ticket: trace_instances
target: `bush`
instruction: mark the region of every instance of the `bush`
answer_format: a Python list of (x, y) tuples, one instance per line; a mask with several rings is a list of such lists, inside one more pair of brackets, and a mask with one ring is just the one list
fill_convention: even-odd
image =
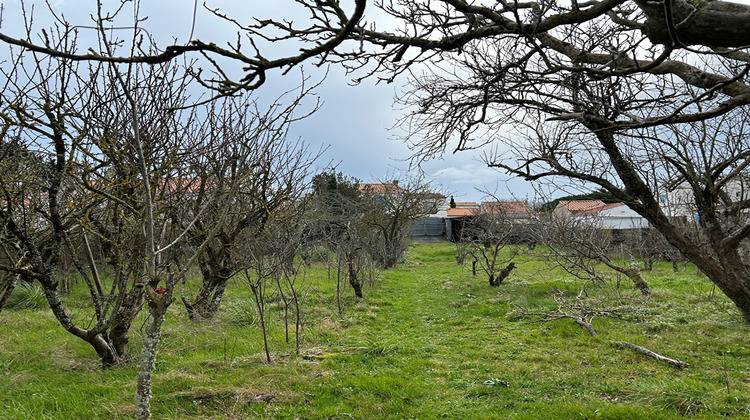
[(19, 281), (8, 300), (5, 307), (12, 310), (35, 309), (41, 309), (47, 307), (47, 301), (42, 288), (36, 285), (22, 281)]

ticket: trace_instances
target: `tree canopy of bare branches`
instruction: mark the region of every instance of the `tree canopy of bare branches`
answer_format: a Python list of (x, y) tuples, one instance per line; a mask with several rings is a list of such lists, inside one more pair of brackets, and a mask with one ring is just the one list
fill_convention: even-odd
[[(298, 0), (289, 3), (308, 13), (310, 19), (290, 21), (252, 16), (226, 16), (215, 10), (215, 16), (237, 26), (240, 40), (228, 45), (199, 40), (164, 46), (157, 52), (117, 56), (107, 51), (70, 51), (31, 30), (19, 36), (0, 34), (1, 41), (39, 53), (75, 60), (154, 63), (197, 52), (208, 57), (213, 77), (200, 79), (222, 95), (262, 85), (270, 69), (287, 69), (308, 60), (340, 64), (355, 74), (355, 82), (369, 77), (388, 83), (403, 75), (411, 87), (399, 98), (408, 110), (402, 121), (418, 159), (493, 143), (486, 159), (490, 165), (531, 181), (563, 178), (605, 189), (649, 221), (669, 242), (702, 270), (735, 304), (745, 320), (750, 322), (750, 263), (745, 256), (750, 226), (741, 216), (749, 202), (745, 195), (736, 196), (730, 185), (745, 183), (749, 154), (743, 122), (750, 99), (749, 70), (750, 6), (723, 1), (662, 0), (614, 0), (555, 2), (540, 0), (525, 2), (468, 0), (336, 1)], [(685, 184), (701, 235), (685, 235), (658, 203), (661, 188)], [(294, 45), (300, 52), (272, 59), (263, 47), (272, 43)], [(227, 58), (243, 67), (243, 77), (232, 78), (213, 57)], [(114, 15), (106, 15), (107, 22), (116, 20)]]

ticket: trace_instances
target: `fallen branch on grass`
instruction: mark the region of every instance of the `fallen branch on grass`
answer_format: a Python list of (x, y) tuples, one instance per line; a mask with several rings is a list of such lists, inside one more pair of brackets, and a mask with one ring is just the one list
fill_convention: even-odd
[(588, 331), (591, 336), (598, 336), (592, 325), (593, 318), (600, 317), (622, 319), (622, 314), (635, 312), (639, 308), (624, 304), (630, 302), (630, 299), (620, 297), (609, 299), (584, 299), (580, 296), (574, 300), (567, 297), (564, 292), (559, 291), (553, 294), (553, 298), (556, 302), (558, 307), (556, 312), (532, 312), (522, 307), (516, 305), (516, 315), (510, 318), (512, 320), (527, 317), (537, 317), (537, 319), (529, 322), (539, 322), (544, 323), (564, 319), (571, 319), (578, 325)]
[(643, 347), (627, 342), (615, 341), (617, 342), (612, 342), (617, 346), (631, 349), (637, 352), (653, 358), (660, 361), (670, 364), (677, 367), (681, 369), (691, 366), (686, 362), (675, 359), (673, 359), (663, 356)]

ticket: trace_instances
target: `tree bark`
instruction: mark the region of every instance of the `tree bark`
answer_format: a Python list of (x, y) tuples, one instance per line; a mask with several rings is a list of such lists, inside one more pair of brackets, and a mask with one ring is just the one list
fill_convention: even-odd
[(592, 325), (588, 322), (582, 318), (575, 318), (575, 322), (581, 327), (585, 329), (589, 332), (591, 336), (597, 336), (597, 334)]
[(42, 281), (43, 290), (49, 306), (59, 323), (69, 332), (90, 344), (94, 349), (101, 359), (102, 367), (107, 368), (122, 364), (124, 361), (115, 350), (108, 338), (99, 333), (81, 328), (74, 324), (66, 312), (61, 300), (59, 298), (56, 288), (46, 285)]
[(636, 268), (631, 268), (627, 269), (621, 268), (617, 270), (626, 275), (633, 283), (636, 288), (641, 292), (643, 296), (650, 296), (651, 294), (650, 289), (648, 284), (642, 275), (640, 269)]
[(347, 265), (349, 277), (349, 282), (353, 289), (356, 297), (361, 299), (363, 298), (362, 283), (358, 276), (353, 259), (347, 256)]
[(188, 313), (189, 319), (194, 321), (205, 319), (212, 319), (219, 310), (225, 289), (230, 275), (224, 270), (218, 274), (208, 273), (204, 273), (202, 287), (192, 303), (187, 302), (183, 297), (183, 303)]
[(670, 358), (663, 356), (643, 347), (627, 342), (618, 342), (612, 342), (617, 346), (631, 349), (637, 352), (653, 358), (660, 361), (667, 363), (682, 369), (690, 366), (688, 363), (675, 359)]
[(490, 286), (498, 286), (509, 276), (512, 271), (516, 267), (515, 263), (511, 262), (504, 268), (499, 272), (497, 276), (494, 276), (494, 273), (489, 275)]
[(18, 279), (18, 275), (14, 274), (8, 274), (4, 280), (3, 284), (0, 284), (0, 313), (3, 310), (15, 287), (16, 283)]
[(167, 309), (169, 305), (163, 296), (159, 299), (149, 299), (149, 318), (146, 327), (142, 347), (138, 375), (136, 384), (135, 405), (136, 412), (134, 417), (139, 420), (145, 420), (150, 419), (151, 415), (150, 409), (151, 387), (151, 379), (155, 364), (159, 344), (161, 337), (161, 332)]
[(637, 5), (648, 15), (645, 31), (650, 41), (656, 44), (675, 45), (700, 45), (720, 47), (744, 47), (750, 37), (750, 7), (744, 5), (723, 1), (703, 1), (665, 0), (661, 2), (654, 2), (646, 0), (636, 0)]
[(129, 333), (132, 323), (135, 318), (141, 311), (144, 299), (143, 286), (136, 286), (125, 298), (118, 312), (115, 316), (109, 331), (109, 336), (114, 349), (121, 359), (127, 360), (128, 356), (127, 346), (129, 342)]

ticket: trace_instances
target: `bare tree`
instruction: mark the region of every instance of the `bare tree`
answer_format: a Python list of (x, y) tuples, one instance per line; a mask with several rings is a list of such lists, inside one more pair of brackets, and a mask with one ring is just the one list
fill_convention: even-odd
[(671, 262), (674, 272), (678, 272), (681, 264), (684, 271), (687, 261), (681, 253), (681, 252), (668, 243), (665, 239), (659, 232), (652, 228), (646, 228), (644, 229), (636, 229), (627, 232), (624, 236), (624, 246), (632, 253), (634, 257), (642, 261), (644, 271), (648, 271), (652, 270), (655, 263), (662, 261)]
[(281, 299), (286, 342), (290, 343), (290, 310), (294, 318), (295, 348), (299, 352), (301, 327), (301, 282), (299, 278), (305, 267), (297, 256), (305, 245), (306, 236), (303, 218), (305, 207), (303, 202), (289, 203), (276, 213), (262, 232), (253, 233), (251, 240), (245, 242), (245, 246), (242, 251), (244, 256), (243, 271), (244, 278), (252, 292), (262, 331), (266, 360), (269, 364), (273, 362), (268, 339), (268, 328), (272, 319), (268, 310), (268, 304), (271, 299)]
[(359, 184), (366, 207), (364, 217), (365, 222), (376, 231), (376, 239), (369, 248), (374, 259), (385, 269), (394, 267), (405, 251), (411, 238), (410, 229), (413, 222), (429, 212), (424, 206), (432, 193), (430, 186), (422, 174), (414, 177), (374, 184)]
[[(197, 263), (202, 273), (202, 283), (192, 302), (182, 295), (182, 300), (191, 319), (209, 319), (218, 311), (227, 282), (236, 273), (244, 269), (242, 255), (246, 241), (258, 241), (269, 221), (285, 206), (299, 199), (306, 189), (310, 167), (319, 154), (310, 153), (304, 143), (286, 140), (286, 134), (290, 124), (310, 114), (296, 115), (301, 100), (311, 92), (305, 87), (286, 105), (281, 97), (264, 112), (254, 102), (223, 99), (222, 105), (211, 104), (208, 116), (212, 121), (209, 134), (224, 139), (227, 146), (215, 152), (214, 163), (210, 162), (201, 176), (211, 182), (198, 193), (205, 199), (226, 195), (230, 189), (236, 188), (237, 192), (229, 207), (208, 207), (190, 228), (190, 243), (196, 247), (205, 241), (209, 228), (220, 214), (227, 213), (226, 220), (214, 237), (210, 239)], [(194, 212), (198, 212), (203, 203), (196, 199)], [(233, 162), (226, 169), (221, 166), (226, 161)]]
[(363, 289), (366, 278), (371, 271), (371, 257), (367, 251), (373, 238), (372, 229), (365, 219), (372, 203), (363, 196), (359, 181), (332, 170), (315, 175), (312, 180), (312, 192), (309, 212), (311, 219), (312, 236), (325, 245), (336, 257), (336, 263), (330, 269), (335, 268), (337, 283), (337, 292), (340, 312), (342, 309), (340, 284), (347, 279), (357, 298), (364, 298)]
[(512, 261), (518, 253), (518, 249), (510, 247), (514, 233), (513, 224), (506, 214), (499, 212), (491, 213), (478, 210), (464, 225), (461, 234), (461, 241), (467, 244), (466, 251), (472, 258), (472, 272), (476, 275), (477, 267), (487, 275), (490, 286), (499, 286), (510, 274), (516, 268), (516, 264)]
[[(272, 278), (275, 273), (281, 272), (280, 260), (274, 255), (266, 251), (263, 246), (258, 246), (251, 251), (253, 261), (252, 266), (244, 271), (245, 279), (253, 294), (254, 300), (260, 321), (266, 359), (269, 364), (273, 362), (271, 357), (268, 339), (268, 326), (267, 305), (270, 293), (273, 293), (272, 282)], [(270, 285), (272, 291), (268, 291)]]
[(604, 281), (608, 276), (602, 273), (601, 264), (615, 272), (627, 276), (644, 296), (650, 296), (651, 292), (649, 287), (641, 272), (640, 267), (630, 249), (623, 247), (623, 243), (614, 238), (611, 229), (603, 229), (587, 220), (551, 218), (545, 223), (539, 225), (545, 232), (545, 243), (548, 247), (551, 259), (568, 272), (578, 278), (585, 280), (581, 293), (585, 293), (585, 284), (591, 281)]
[[(47, 41), (35, 44), (31, 31), (17, 36), (0, 35), (1, 41), (42, 53), (77, 60), (160, 62), (195, 51), (230, 58), (247, 68), (240, 80), (231, 80), (217, 64), (215, 86), (221, 94), (262, 85), (268, 70), (295, 65), (309, 59), (340, 63), (349, 70), (360, 72), (356, 80), (371, 77), (388, 82), (406, 74), (413, 88), (400, 99), (412, 111), (404, 118), (409, 140), (423, 158), (443, 153), (446, 149), (465, 150), (493, 141), (498, 148), (488, 155), (488, 164), (531, 181), (563, 178), (603, 188), (645, 218), (733, 301), (744, 319), (750, 323), (750, 275), (743, 249), (750, 231), (746, 222), (724, 220), (745, 210), (746, 198), (728, 200), (730, 180), (744, 177), (748, 156), (738, 124), (726, 124), (726, 119), (742, 119), (750, 101), (750, 59), (745, 48), (750, 30), (750, 6), (721, 1), (697, 2), (687, 0), (647, 1), (604, 0), (589, 2), (471, 2), (460, 0), (429, 2), (414, 0), (376, 2), (374, 6), (401, 26), (394, 30), (382, 29), (364, 15), (366, 0), (356, 0), (349, 14), (337, 1), (297, 0), (295, 4), (309, 11), (310, 21), (299, 26), (281, 19), (247, 20), (224, 16), (252, 41), (223, 48), (200, 40), (169, 46), (157, 53), (116, 56), (108, 52), (71, 53)], [(666, 173), (687, 184), (702, 235), (687, 236), (664, 211), (657, 200), (659, 181)], [(297, 43), (299, 55), (268, 60), (260, 50), (259, 41)], [(660, 162), (657, 174), (644, 161)], [(674, 148), (674, 138), (687, 139)]]
[[(29, 281), (39, 281), (52, 311), (58, 321), (67, 331), (90, 344), (101, 358), (104, 367), (115, 366), (126, 358), (127, 328), (122, 328), (139, 308), (138, 304), (130, 305), (130, 295), (142, 293), (132, 282), (129, 287), (128, 276), (116, 276), (110, 284), (101, 278), (92, 257), (92, 251), (87, 241), (90, 223), (101, 216), (112, 217), (111, 208), (106, 205), (107, 196), (115, 196), (122, 185), (100, 184), (96, 190), (88, 190), (86, 181), (91, 172), (105, 173), (110, 168), (108, 163), (99, 161), (92, 166), (82, 165), (93, 145), (88, 136), (92, 127), (92, 103), (96, 101), (95, 86), (103, 77), (101, 65), (82, 69), (67, 60), (50, 60), (11, 49), (11, 66), (4, 66), (2, 70), (7, 79), (3, 92), (3, 117), (6, 123), (3, 133), (3, 166), (11, 166), (14, 170), (1, 172), (0, 183), (3, 193), (2, 225), (4, 258), (3, 271)], [(66, 265), (66, 259), (71, 262), (86, 283), (91, 305), (88, 316), (96, 320), (92, 326), (84, 327), (76, 322), (59, 296), (63, 278), (71, 267)], [(114, 268), (119, 264), (113, 248), (104, 249)], [(57, 39), (62, 43), (73, 43), (74, 39)], [(107, 220), (99, 219), (100, 227), (115, 219)], [(119, 233), (127, 229), (126, 225), (119, 225)], [(9, 154), (11, 144), (14, 152)]]

